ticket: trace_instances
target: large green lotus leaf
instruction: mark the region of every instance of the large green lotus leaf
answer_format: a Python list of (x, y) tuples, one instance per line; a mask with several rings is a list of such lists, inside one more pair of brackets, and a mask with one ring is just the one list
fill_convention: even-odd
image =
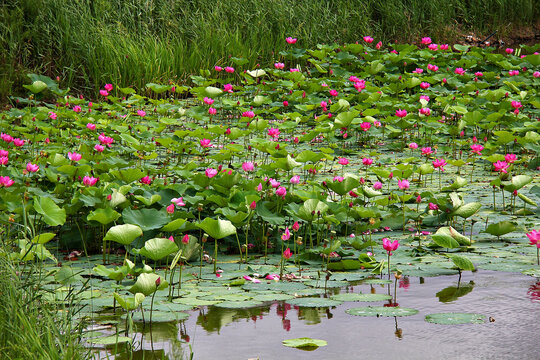
[(288, 300), (285, 302), (293, 306), (308, 307), (332, 307), (337, 306), (342, 304), (344, 302), (326, 298), (316, 297), (304, 297)]
[[(162, 277), (154, 273), (143, 273), (138, 276), (136, 282), (128, 291), (134, 294), (141, 293), (146, 296), (152, 295), (155, 291), (164, 289), (168, 287), (168, 282)], [(162, 278), (161, 279), (159, 287), (155, 284), (158, 278)]]
[(123, 224), (121, 225), (117, 225), (110, 228), (107, 233), (103, 239), (105, 241), (113, 241), (123, 245), (128, 245), (132, 243), (136, 238), (143, 235), (143, 231), (139, 226), (131, 224)]
[(145, 174), (141, 169), (137, 168), (127, 168), (129, 169), (115, 170), (110, 171), (111, 174), (118, 179), (123, 181), (126, 183), (130, 183), (138, 180), (145, 176)]
[(97, 274), (101, 276), (107, 277), (113, 280), (117, 281), (121, 281), (127, 274), (129, 270), (128, 266), (117, 267), (113, 269), (108, 268), (103, 265), (99, 265), (95, 267), (94, 267), (93, 271)]
[(127, 201), (127, 199), (124, 194), (115, 189), (112, 190), (111, 199), (109, 205), (113, 208), (117, 207), (117, 206), (122, 204)]
[(453, 214), (459, 216), (463, 218), (467, 218), (475, 214), (481, 207), (481, 203), (479, 202), (472, 202), (464, 205), (463, 205), (453, 212)]
[(416, 315), (419, 311), (415, 309), (410, 308), (392, 307), (359, 307), (357, 308), (353, 308), (346, 310), (347, 314), (358, 316), (373, 316), (378, 317), (382, 316), (391, 317), (396, 316), (396, 317)]
[(312, 220), (317, 218), (317, 214), (320, 212), (321, 215), (324, 215), (329, 209), (328, 205), (321, 201), (317, 199), (307, 199), (304, 203), (299, 209), (297, 216), (304, 220), (308, 221), (312, 221)]
[(115, 292), (113, 295), (116, 300), (122, 308), (123, 308), (127, 311), (131, 311), (137, 309), (144, 300), (145, 299), (145, 295), (141, 293), (137, 293), (133, 295), (135, 296), (129, 298), (125, 298), (121, 296), (117, 293)]
[(146, 87), (151, 89), (151, 90), (157, 94), (161, 94), (162, 93), (170, 90), (172, 86), (168, 85), (163, 85), (152, 83), (148, 83), (147, 82)]
[(305, 338), (298, 338), (286, 340), (283, 340), (283, 345), (290, 347), (302, 349), (315, 349), (322, 346), (326, 346), (327, 342), (323, 340), (304, 337)]
[(33, 243), (40, 244), (45, 244), (51, 240), (57, 235), (53, 233), (42, 233), (42, 234), (35, 236), (32, 240)]
[(384, 301), (392, 299), (392, 296), (384, 294), (370, 294), (350, 293), (344, 293), (335, 295), (329, 297), (334, 300), (343, 301), (368, 302)]
[(504, 186), (504, 190), (511, 192), (518, 190), (522, 188), (533, 180), (533, 177), (528, 175), (516, 175), (518, 176), (513, 176), (511, 180), (511, 184), (507, 185)]
[(457, 176), (453, 183), (449, 186), (443, 187), (442, 189), (443, 191), (447, 191), (456, 190), (466, 185), (467, 184), (467, 180), (459, 176)]
[(112, 336), (100, 337), (95, 337), (90, 340), (87, 341), (92, 344), (103, 345), (107, 346), (108, 345), (122, 344), (123, 343), (130, 342), (133, 340), (129, 337), (124, 336), (110, 335)]
[(139, 254), (155, 261), (161, 260), (169, 255), (178, 251), (178, 247), (175, 242), (170, 240), (166, 238), (154, 238), (145, 242), (144, 247), (139, 250)]
[(474, 265), (469, 258), (468, 258), (464, 256), (452, 254), (453, 255), (449, 255), (449, 257), (458, 269), (462, 270), (463, 271), (474, 271), (475, 269)]
[(226, 301), (215, 304), (214, 306), (222, 308), (239, 309), (241, 309), (257, 307), (264, 305), (264, 303), (260, 301), (251, 300), (248, 300), (244, 301)]
[(425, 321), (432, 323), (448, 325), (467, 324), (480, 324), (485, 323), (485, 315), (473, 313), (437, 313), (435, 314), (429, 314), (425, 316)]
[(168, 217), (164, 211), (160, 211), (156, 209), (150, 208), (146, 208), (142, 209), (134, 210), (130, 208), (126, 208), (122, 213), (122, 217), (125, 223), (138, 225), (143, 231), (147, 231), (161, 228), (163, 226), (168, 223)]
[(42, 81), (35, 81), (30, 85), (22, 85), (29, 90), (33, 93), (35, 94), (39, 93), (48, 88), (47, 84)]
[(345, 176), (342, 182), (336, 181), (331, 181), (327, 182), (327, 186), (333, 191), (339, 195), (344, 195), (348, 193), (350, 191), (359, 186), (359, 180), (354, 177), (349, 176)]
[(221, 239), (225, 237), (236, 233), (236, 228), (231, 222), (227, 220), (223, 220), (218, 217), (218, 219), (215, 219), (207, 217), (201, 223), (196, 225), (200, 228), (211, 237), (215, 239)]
[(204, 89), (205, 96), (212, 98), (216, 97), (222, 94), (223, 92), (224, 91), (216, 87), (208, 86)]
[(148, 206), (150, 206), (155, 203), (161, 200), (161, 196), (157, 194), (153, 194), (148, 198), (141, 195), (135, 195), (134, 197), (145, 205)]
[(102, 224), (102, 225), (106, 225), (112, 222), (117, 220), (120, 216), (120, 214), (108, 206), (107, 208), (100, 208), (95, 210), (88, 214), (87, 219), (89, 221), (96, 221)]
[(43, 216), (43, 220), (47, 225), (52, 226), (56, 226), (63, 225), (66, 220), (66, 213), (65, 209), (59, 207), (51, 198), (47, 197), (43, 197), (39, 196), (34, 202), (34, 208), (36, 212)]
[(460, 245), (469, 246), (472, 244), (469, 238), (460, 234), (457, 230), (450, 226), (451, 227), (442, 227), (438, 229), (436, 233), (432, 235), (433, 241), (438, 245), (442, 247), (449, 248), (456, 248), (460, 246)]
[[(152, 322), (169, 322), (185, 320), (190, 317), (188, 313), (171, 311), (153, 310), (152, 313)], [(148, 308), (145, 312), (144, 318), (142, 312), (137, 312), (132, 315), (132, 320), (135, 322), (150, 321), (150, 312)], [(126, 314), (122, 317), (125, 318)]]
[(491, 224), (486, 228), (485, 232), (495, 236), (501, 236), (507, 234), (516, 230), (516, 226), (512, 222), (508, 221), (502, 221), (502, 222)]
[(280, 225), (284, 224), (285, 220), (286, 219), (282, 216), (274, 213), (267, 208), (266, 205), (268, 202), (264, 201), (266, 202), (258, 203), (256, 209), (256, 214), (260, 217), (266, 222), (272, 225)]

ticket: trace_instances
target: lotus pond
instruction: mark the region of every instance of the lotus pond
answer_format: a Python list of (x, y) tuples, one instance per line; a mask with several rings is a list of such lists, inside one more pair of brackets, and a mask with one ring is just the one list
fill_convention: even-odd
[(363, 44), (320, 45), (315, 49), (302, 49), (289, 37), (290, 50), (278, 53), (270, 66), (244, 70), (245, 59), (234, 57), (191, 78), (192, 84), (149, 84), (141, 90), (105, 83), (96, 102), (72, 95), (49, 77), (30, 74), (29, 98), (11, 98), (12, 105), (0, 115), (0, 186), (1, 256), (16, 264), (19, 278), (39, 278), (42, 287), (39, 297), (43, 303), (54, 304), (80, 328), (81, 340), (96, 358), (213, 358), (218, 350), (223, 358), (328, 357), (332, 354), (417, 358), (459, 357), (533, 357), (536, 344), (525, 335), (537, 322), (540, 267), (539, 196), (540, 58), (535, 47), (524, 46), (498, 54), (494, 49), (430, 44), (426, 37), (421, 47), (404, 44), (385, 48), (366, 37)]

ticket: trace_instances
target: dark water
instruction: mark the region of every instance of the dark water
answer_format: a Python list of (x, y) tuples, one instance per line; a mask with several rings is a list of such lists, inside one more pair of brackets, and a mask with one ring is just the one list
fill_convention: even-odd
[[(189, 319), (182, 323), (160, 323), (153, 326), (153, 353), (148, 325), (137, 337), (133, 359), (172, 359), (189, 358), (191, 349), (194, 359), (419, 359), (540, 359), (540, 280), (518, 274), (481, 270), (475, 273), (464, 273), (458, 289), (458, 276), (447, 276), (432, 278), (403, 278), (398, 282), (397, 301), (400, 306), (418, 309), (420, 314), (406, 317), (357, 317), (345, 313), (346, 309), (362, 306), (380, 306), (389, 302), (347, 302), (335, 308), (297, 308), (281, 303), (274, 303), (264, 307), (244, 310), (223, 309), (212, 307), (191, 311)], [(424, 322), (425, 315), (440, 312), (471, 312), (484, 314), (487, 321), (483, 324), (443, 325)], [(329, 345), (312, 351), (305, 351), (283, 346), (281, 341), (298, 337), (309, 337), (326, 340)], [(388, 285), (392, 294), (394, 284), (359, 284), (340, 291), (388, 293)]]

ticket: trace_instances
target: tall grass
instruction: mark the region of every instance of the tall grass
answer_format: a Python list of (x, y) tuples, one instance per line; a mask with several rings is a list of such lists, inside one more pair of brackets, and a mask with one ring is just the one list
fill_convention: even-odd
[(2, 359), (31, 359), (60, 360), (83, 359), (85, 352), (78, 341), (80, 337), (76, 330), (82, 325), (77, 325), (72, 320), (72, 314), (68, 308), (43, 301), (43, 291), (42, 284), (31, 268), (27, 268), (23, 275), (12, 262), (0, 257), (0, 353)]
[(320, 43), (353, 42), (368, 34), (385, 42), (392, 40), (408, 41), (417, 40), (422, 35), (431, 35), (435, 41), (452, 42), (458, 26), (484, 33), (497, 29), (507, 29), (511, 26), (525, 26), (533, 24), (539, 13), (534, 0), (335, 0), (297, 0), (292, 2), (283, 0), (81, 0), (4, 0), (0, 6), (0, 96), (4, 96), (19, 89), (25, 72), (34, 71), (54, 77), (60, 76), (63, 86), (70, 86), (80, 92), (94, 92), (107, 81), (123, 86), (143, 87), (147, 82), (181, 78), (217, 64), (226, 64), (230, 55), (248, 58), (250, 67), (260, 62), (266, 64), (276, 58), (278, 52), (286, 46), (283, 40), (287, 35), (299, 38), (302, 46), (309, 47)]

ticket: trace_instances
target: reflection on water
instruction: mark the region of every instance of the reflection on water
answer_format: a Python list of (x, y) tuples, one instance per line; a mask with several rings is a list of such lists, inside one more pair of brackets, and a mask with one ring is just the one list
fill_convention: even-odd
[[(211, 306), (191, 311), (189, 319), (179, 323), (154, 323), (150, 337), (150, 327), (138, 323), (134, 330), (133, 359), (189, 359), (192, 351), (195, 359), (214, 359), (219, 354), (219, 359), (274, 359), (278, 357), (301, 359), (326, 359), (338, 353), (344, 358), (357, 358), (360, 348), (364, 358), (430, 359), (446, 358), (467, 359), (487, 358), (508, 359), (537, 357), (537, 342), (528, 333), (537, 326), (540, 307), (540, 281), (518, 274), (481, 271), (464, 275), (459, 283), (455, 276), (428, 278), (401, 277), (390, 283), (370, 284), (361, 282), (343, 289), (342, 293), (389, 294), (393, 299), (379, 302), (348, 302), (333, 308), (309, 308), (292, 306), (283, 302), (268, 303), (264, 306), (248, 309), (228, 309)], [(472, 312), (484, 314), (489, 320), (485, 324), (450, 326), (431, 324), (424, 321), (425, 315), (438, 312)], [(364, 306), (399, 306), (421, 310), (419, 314), (407, 317), (358, 317), (345, 314), (346, 309)], [(282, 346), (281, 341), (297, 337), (311, 337), (327, 340), (329, 345), (308, 354)], [(116, 359), (129, 359), (128, 354), (124, 351)]]

